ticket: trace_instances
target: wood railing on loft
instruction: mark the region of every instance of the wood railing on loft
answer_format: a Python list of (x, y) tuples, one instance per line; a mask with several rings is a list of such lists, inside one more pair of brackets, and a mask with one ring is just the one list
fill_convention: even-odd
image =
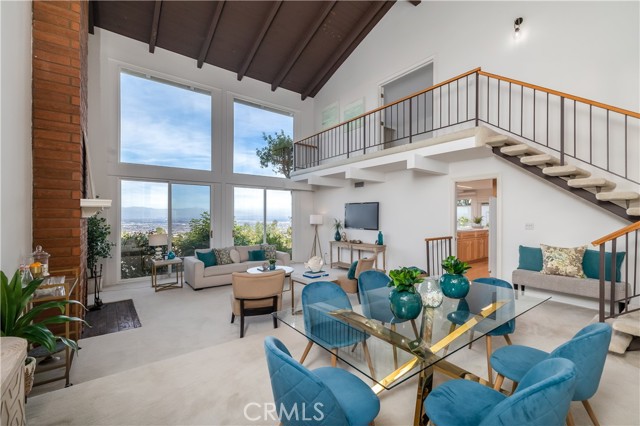
[[(593, 246), (599, 246), (600, 255), (599, 266), (600, 275), (599, 308), (599, 321), (602, 322), (606, 319), (640, 310), (639, 306), (632, 306), (632, 302), (640, 296), (638, 285), (639, 266), (638, 261), (638, 235), (640, 228), (640, 220), (621, 229), (592, 242)], [(621, 268), (620, 281), (627, 284), (625, 288), (625, 294), (623, 298), (615, 298), (615, 284), (617, 280), (617, 255), (622, 249), (626, 254)], [(610, 278), (609, 282), (610, 294), (606, 295), (606, 268), (609, 268)], [(607, 247), (610, 253), (608, 265), (606, 261)], [(620, 307), (617, 313), (616, 306)], [(608, 307), (606, 302), (608, 299)]]
[(397, 146), (416, 142), (455, 131), (484, 124), (559, 153), (561, 163), (565, 164), (566, 157), (571, 157), (635, 183), (640, 183), (640, 165), (637, 160), (640, 153), (640, 113), (494, 74), (488, 73), (476, 68), (392, 103), (373, 110), (294, 143), (294, 170), (300, 170)]

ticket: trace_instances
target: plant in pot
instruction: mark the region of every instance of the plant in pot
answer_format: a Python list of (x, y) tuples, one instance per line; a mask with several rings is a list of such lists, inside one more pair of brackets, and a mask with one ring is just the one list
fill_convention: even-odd
[(275, 270), (276, 268), (276, 259), (270, 259), (268, 260), (269, 264), (269, 270)]
[(440, 286), (445, 296), (457, 299), (463, 298), (469, 293), (469, 281), (463, 274), (472, 267), (465, 262), (461, 262), (456, 256), (448, 256), (442, 263), (442, 267), (445, 272), (440, 278)]
[(342, 223), (339, 219), (335, 218), (334, 221), (333, 228), (335, 229), (335, 233), (334, 236), (335, 241), (341, 241), (342, 236), (340, 231), (341, 231), (343, 227)]
[[(0, 316), (2, 337), (9, 336), (24, 338), (30, 344), (44, 347), (48, 352), (52, 353), (56, 352), (57, 343), (60, 342), (73, 350), (77, 350), (78, 346), (76, 341), (60, 336), (55, 336), (46, 326), (50, 324), (62, 324), (72, 322), (80, 322), (89, 325), (81, 318), (64, 315), (66, 306), (70, 304), (83, 305), (75, 300), (57, 300), (44, 302), (32, 307), (28, 306), (35, 292), (43, 281), (42, 277), (32, 280), (23, 288), (19, 271), (15, 273), (10, 282), (3, 271), (0, 271), (0, 291), (1, 309)], [(28, 357), (24, 373), (32, 375), (26, 379), (26, 385), (30, 386), (33, 382), (33, 375), (35, 371), (35, 359)], [(59, 310), (60, 314), (42, 317), (44, 312), (51, 310)], [(30, 389), (24, 388), (27, 394)]]
[(114, 244), (108, 240), (111, 230), (104, 217), (98, 217), (97, 214), (88, 218), (87, 235), (87, 259), (88, 279), (94, 279), (94, 304), (91, 310), (99, 310), (103, 304), (100, 298), (101, 281), (103, 265), (100, 260), (111, 257), (111, 250)]
[(391, 279), (388, 286), (393, 288), (389, 296), (391, 310), (396, 318), (406, 320), (415, 319), (420, 313), (422, 306), (422, 300), (421, 296), (416, 290), (416, 285), (422, 282), (421, 272), (418, 268), (403, 267), (389, 271), (389, 275)]
[(483, 217), (481, 216), (477, 216), (479, 217), (474, 217), (472, 221), (472, 228), (481, 228), (483, 227), (482, 224)]

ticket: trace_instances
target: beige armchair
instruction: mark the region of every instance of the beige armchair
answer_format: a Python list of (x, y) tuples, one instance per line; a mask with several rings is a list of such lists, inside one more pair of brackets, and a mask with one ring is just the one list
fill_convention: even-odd
[[(233, 292), (231, 301), (232, 309), (231, 323), (234, 323), (235, 317), (240, 316), (241, 323), (240, 338), (244, 337), (244, 320), (245, 316), (251, 316), (268, 314), (277, 311), (281, 309), (281, 305), (285, 274), (284, 270), (275, 270), (277, 271), (257, 274), (234, 272), (232, 275), (232, 288)], [(274, 328), (277, 328), (277, 319), (273, 317)]]
[(354, 276), (355, 276), (355, 279), (350, 279), (346, 276), (338, 278), (338, 282), (342, 289), (347, 293), (353, 293), (358, 294), (358, 283), (357, 279), (362, 272), (373, 269), (375, 258), (361, 258), (358, 262)]

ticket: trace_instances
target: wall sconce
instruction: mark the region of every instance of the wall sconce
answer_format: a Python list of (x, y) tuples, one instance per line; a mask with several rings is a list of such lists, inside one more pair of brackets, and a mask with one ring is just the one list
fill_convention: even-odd
[(517, 41), (521, 36), (521, 31), (520, 26), (523, 22), (523, 18), (521, 16), (514, 21), (514, 37)]

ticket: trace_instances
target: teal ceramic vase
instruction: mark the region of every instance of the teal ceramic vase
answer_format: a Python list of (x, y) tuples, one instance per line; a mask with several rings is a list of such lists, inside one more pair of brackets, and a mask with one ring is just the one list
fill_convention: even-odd
[(414, 293), (406, 291), (399, 292), (394, 288), (389, 295), (390, 303), (390, 308), (396, 319), (410, 320), (417, 318), (421, 311), (422, 307), (422, 299), (419, 293)]
[(334, 233), (334, 237), (335, 241), (340, 241), (341, 239), (341, 234), (339, 230), (336, 230), (335, 235)]
[(458, 274), (448, 274), (444, 273), (440, 278), (440, 286), (444, 295), (450, 298), (456, 299), (460, 299), (465, 297), (468, 293), (470, 288), (468, 279), (464, 275)]

